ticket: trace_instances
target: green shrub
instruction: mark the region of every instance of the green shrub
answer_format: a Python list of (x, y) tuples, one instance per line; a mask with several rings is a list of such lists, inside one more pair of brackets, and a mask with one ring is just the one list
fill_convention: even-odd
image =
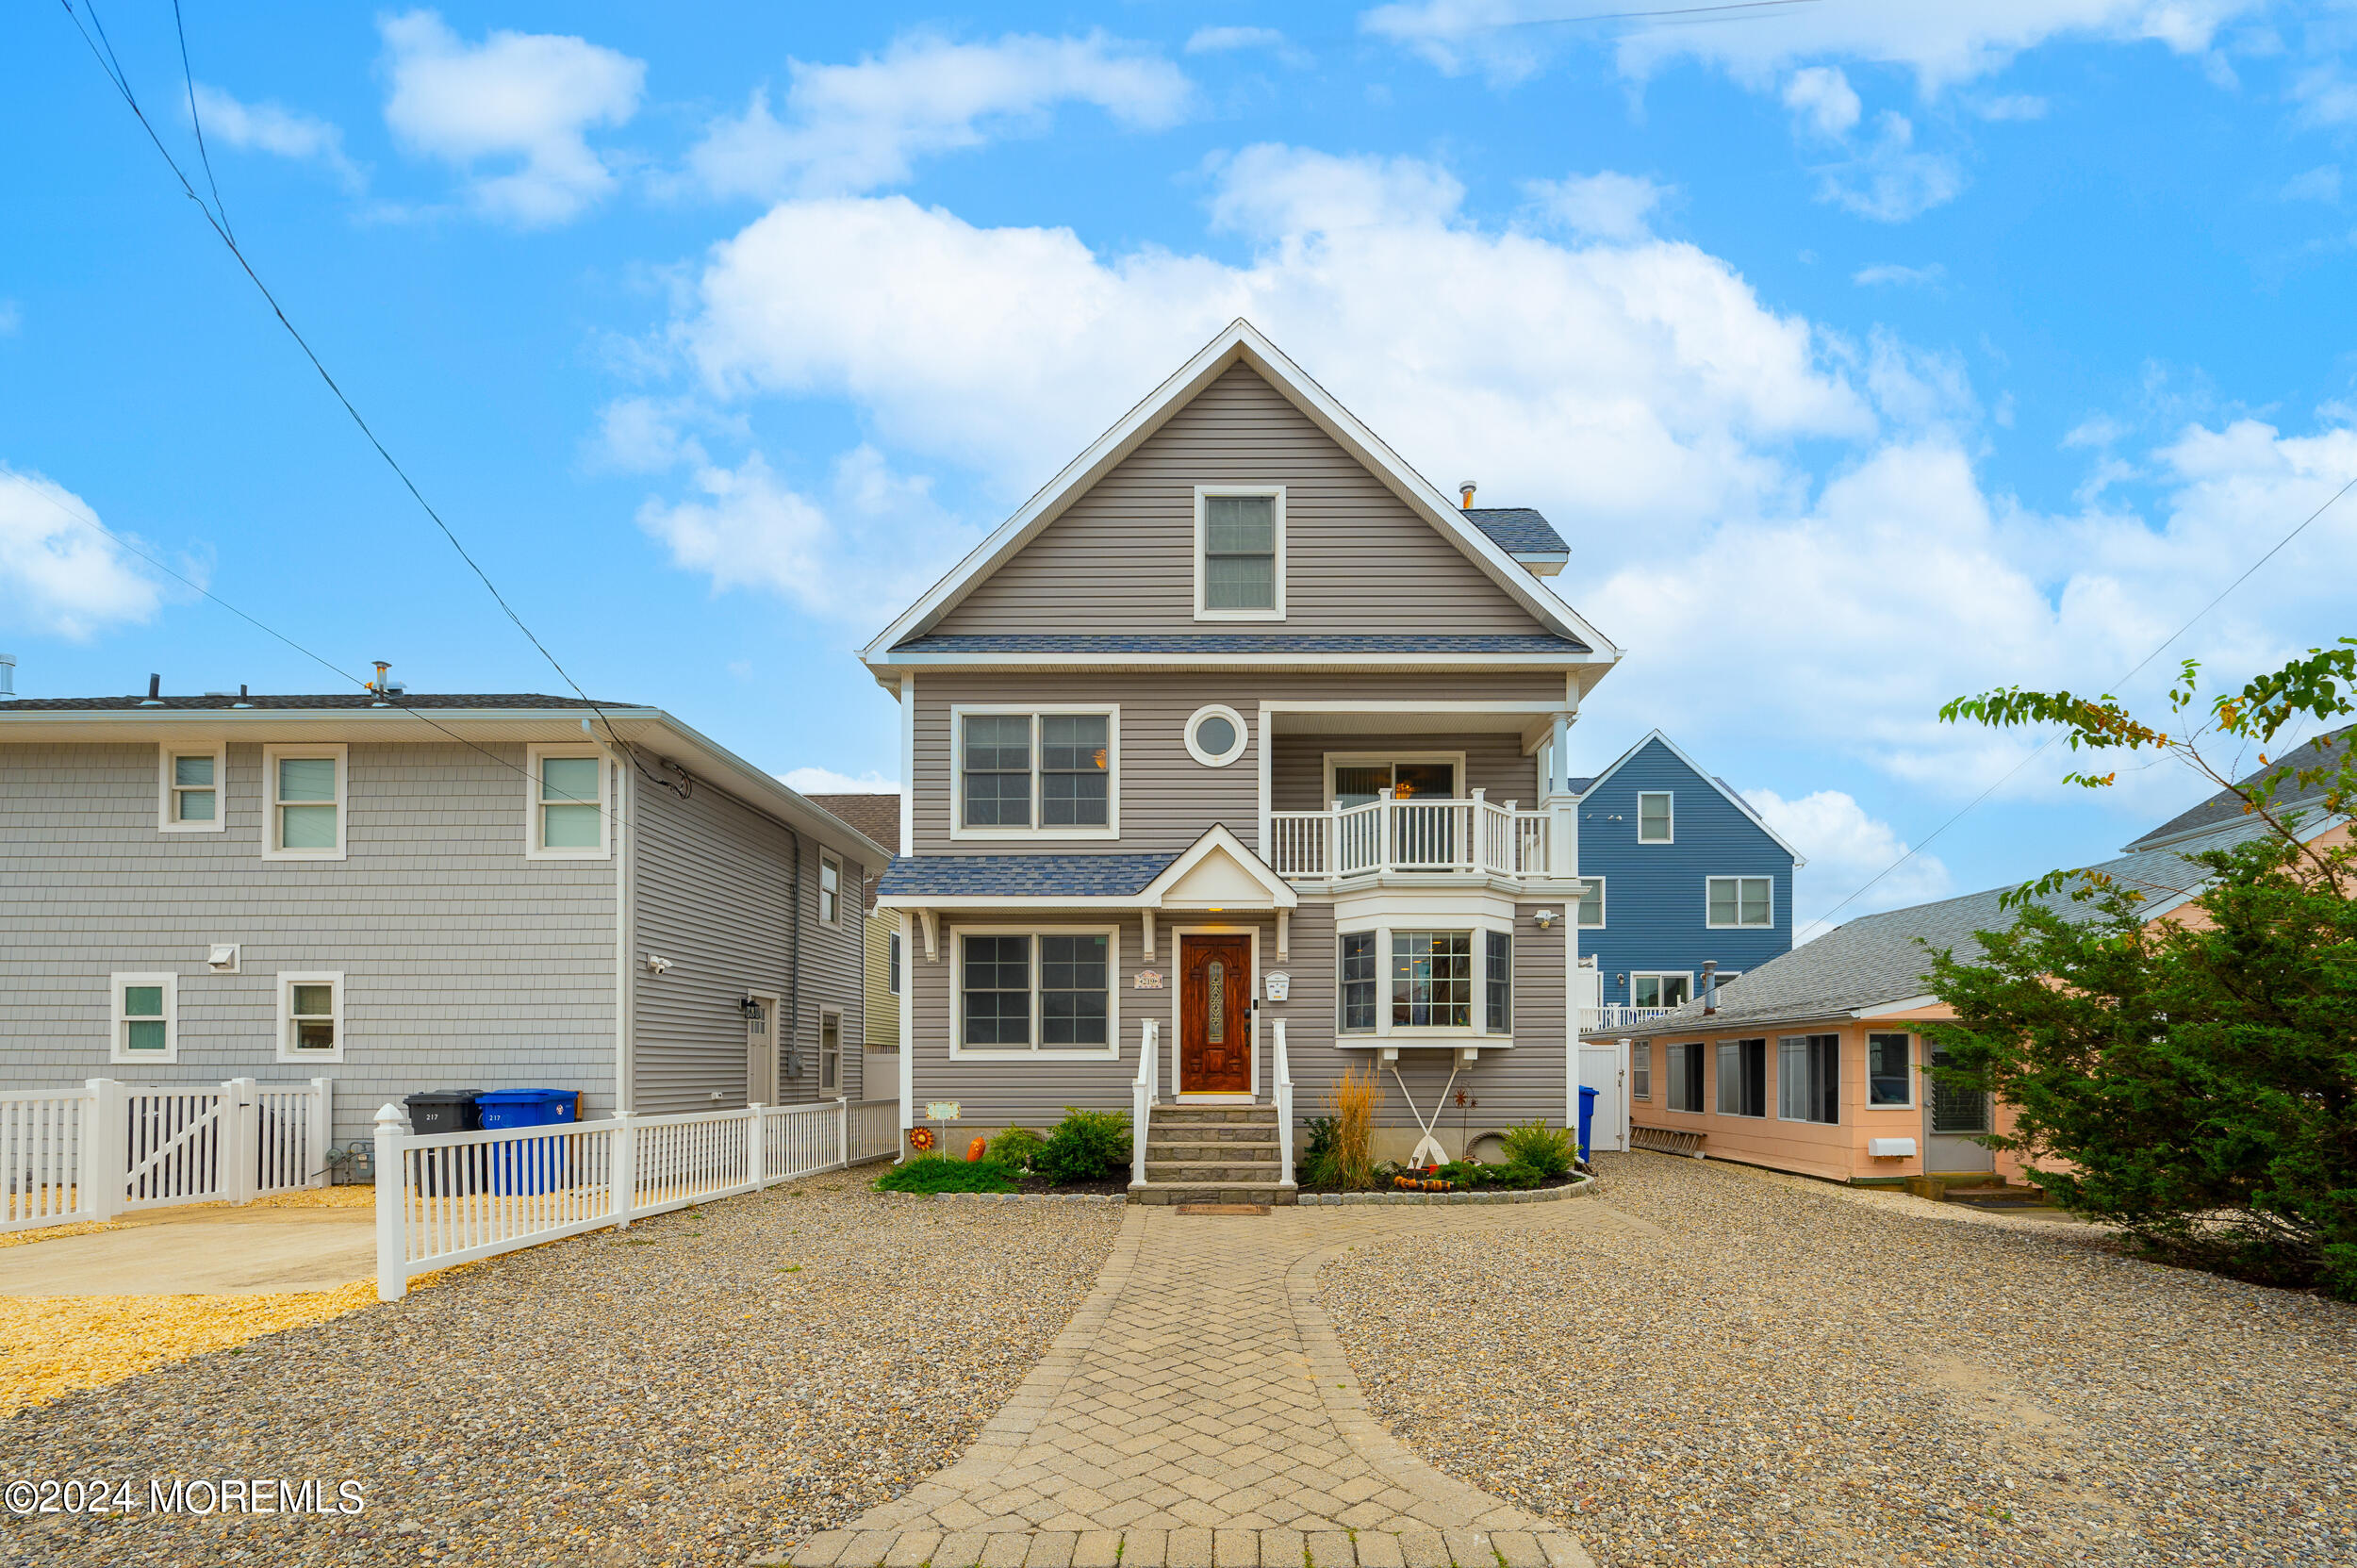
[(1527, 1164), (1513, 1162), (1493, 1165), (1464, 1162), (1449, 1164), (1439, 1168), (1440, 1176), (1466, 1188), (1528, 1189), (1537, 1187), (1546, 1179), (1540, 1171)]
[(1026, 1128), (1015, 1127), (1005, 1130), (989, 1142), (988, 1159), (1010, 1168), (1033, 1168), (1039, 1153), (1047, 1142), (1039, 1134)]
[(1541, 1180), (1566, 1174), (1571, 1170), (1574, 1154), (1574, 1136), (1569, 1129), (1552, 1129), (1541, 1116), (1527, 1124), (1515, 1126), (1499, 1136), (1508, 1165), (1521, 1164), (1538, 1172)]
[(1331, 1115), (1305, 1118), (1303, 1125), (1309, 1135), (1299, 1161), (1299, 1183), (1311, 1188), (1322, 1188), (1339, 1185), (1336, 1154), (1337, 1119)]
[(1067, 1106), (1064, 1118), (1053, 1129), (1032, 1159), (1032, 1169), (1054, 1183), (1063, 1184), (1092, 1180), (1120, 1174), (1129, 1166), (1133, 1153), (1130, 1118), (1126, 1112), (1090, 1112)]
[(1014, 1170), (994, 1161), (969, 1162), (930, 1154), (889, 1168), (873, 1183), (874, 1190), (919, 1193), (952, 1192), (1004, 1193), (1017, 1190)]

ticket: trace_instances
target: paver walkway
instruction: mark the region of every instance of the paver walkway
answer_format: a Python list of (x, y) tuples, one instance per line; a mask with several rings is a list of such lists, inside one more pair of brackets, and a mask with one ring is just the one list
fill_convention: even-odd
[(799, 1544), (787, 1560), (805, 1568), (1592, 1568), (1577, 1539), (1554, 1525), (1437, 1472), (1391, 1438), (1372, 1417), (1315, 1296), (1316, 1274), (1327, 1260), (1352, 1246), (1426, 1230), (1610, 1225), (1600, 1205), (1577, 1200), (1476, 1210), (1467, 1207), (1279, 1208), (1265, 1215), (1187, 1214), (1162, 1207), (1133, 1207), (1095, 1290), (1039, 1364), (958, 1461), (898, 1499)]

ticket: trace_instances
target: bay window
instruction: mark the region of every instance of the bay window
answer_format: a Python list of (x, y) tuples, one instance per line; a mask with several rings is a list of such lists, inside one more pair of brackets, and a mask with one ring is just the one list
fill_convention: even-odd
[(1369, 932), (1343, 933), (1340, 938), (1339, 1030), (1343, 1032), (1374, 1032), (1376, 1028), (1376, 933)]

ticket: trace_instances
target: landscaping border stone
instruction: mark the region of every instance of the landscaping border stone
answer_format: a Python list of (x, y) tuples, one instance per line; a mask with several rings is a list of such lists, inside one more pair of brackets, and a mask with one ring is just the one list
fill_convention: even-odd
[(1423, 1192), (1302, 1193), (1296, 1202), (1304, 1206), (1356, 1206), (1494, 1205), (1554, 1201), (1587, 1196), (1597, 1188), (1597, 1178), (1590, 1175), (1560, 1188), (1437, 1193)]

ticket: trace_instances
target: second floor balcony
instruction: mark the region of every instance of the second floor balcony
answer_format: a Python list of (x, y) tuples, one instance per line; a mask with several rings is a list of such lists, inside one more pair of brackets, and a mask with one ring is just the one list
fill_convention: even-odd
[(1271, 812), (1268, 858), (1276, 870), (1290, 880), (1337, 883), (1393, 876), (1523, 883), (1569, 873), (1568, 829), (1552, 811), (1521, 809), (1516, 802), (1491, 802), (1478, 788), (1466, 799), (1396, 799), (1388, 790), (1374, 801), (1314, 811)]

